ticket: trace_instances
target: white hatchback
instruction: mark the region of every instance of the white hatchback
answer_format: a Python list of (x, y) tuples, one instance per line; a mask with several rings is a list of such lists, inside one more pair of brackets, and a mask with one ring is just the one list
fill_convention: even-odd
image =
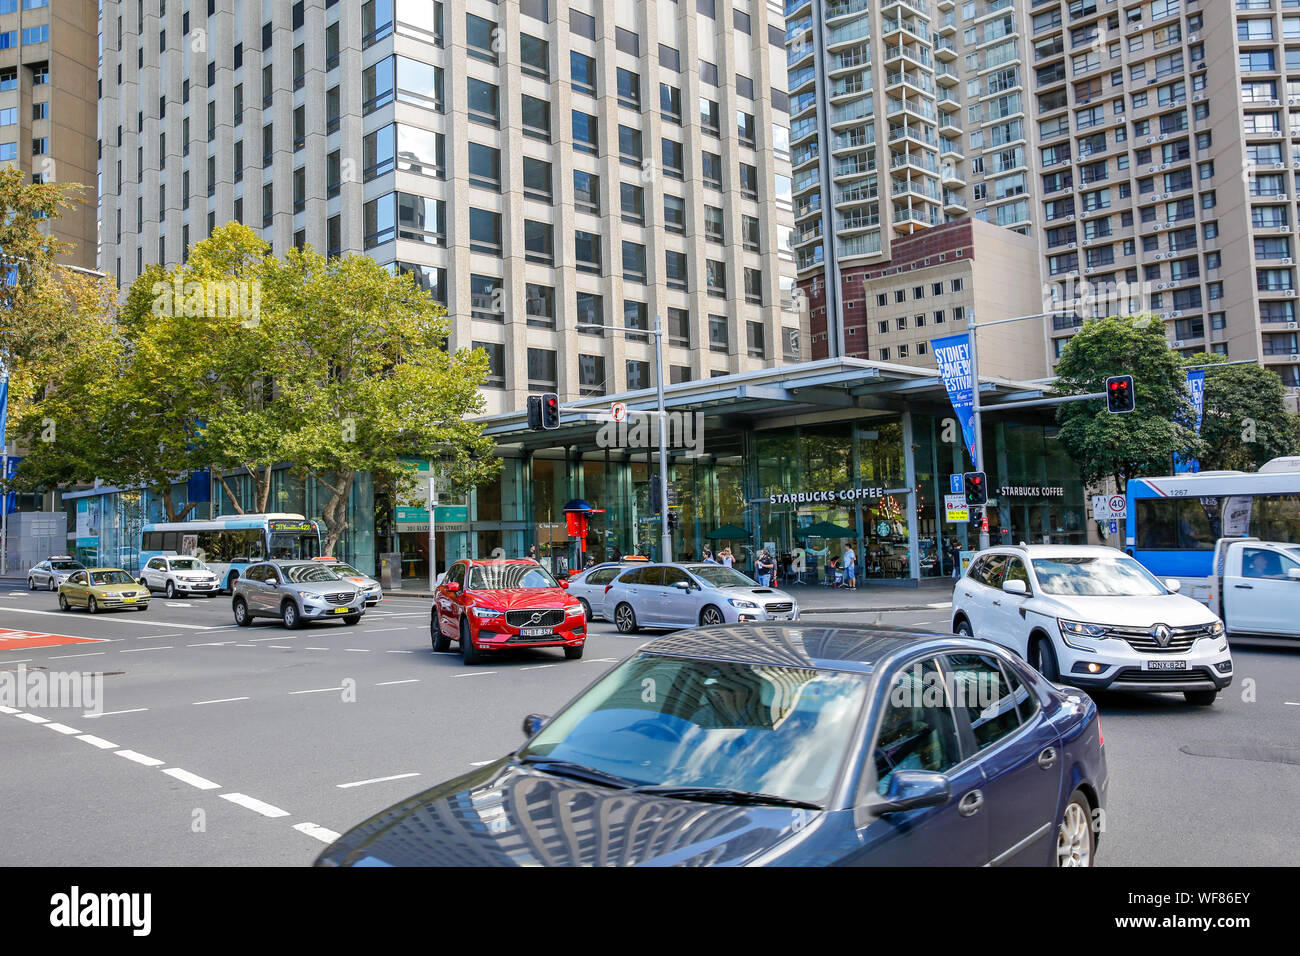
[(1198, 601), (1178, 594), (1178, 581), (1160, 582), (1130, 556), (1106, 546), (1042, 546), (994, 547), (978, 554), (955, 586), (953, 597), (953, 631), (988, 640), (1018, 652), (1048, 679), (1085, 688), (1182, 693), (1191, 704), (1209, 705), (1232, 680), (1232, 663), (1222, 621)]

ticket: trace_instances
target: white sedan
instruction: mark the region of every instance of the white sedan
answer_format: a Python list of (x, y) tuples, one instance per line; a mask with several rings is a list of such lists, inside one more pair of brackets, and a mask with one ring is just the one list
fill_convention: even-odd
[(1232, 663), (1222, 621), (1202, 604), (1177, 593), (1178, 581), (1161, 582), (1127, 554), (1101, 546), (1044, 546), (995, 547), (979, 553), (956, 584), (953, 596), (953, 629), (956, 633), (988, 640), (1018, 652), (1050, 680), (1092, 689), (1168, 692), (1181, 691), (1190, 703), (1209, 706), (1232, 679)]

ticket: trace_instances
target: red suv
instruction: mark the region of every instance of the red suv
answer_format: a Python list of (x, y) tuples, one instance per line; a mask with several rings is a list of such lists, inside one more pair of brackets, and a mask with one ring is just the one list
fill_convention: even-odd
[(563, 647), (568, 660), (582, 658), (587, 622), (581, 602), (570, 594), (545, 568), (532, 560), (508, 560), (490, 561), (462, 560), (453, 564), (436, 591), (430, 626), (432, 647), (436, 653), (450, 650), (452, 640), (458, 640), (465, 665), (478, 664), (489, 652), (522, 647)]

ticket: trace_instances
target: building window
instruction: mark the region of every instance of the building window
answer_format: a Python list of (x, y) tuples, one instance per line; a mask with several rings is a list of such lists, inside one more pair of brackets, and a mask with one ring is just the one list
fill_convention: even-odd
[(504, 346), (499, 343), (472, 342), (472, 348), (484, 351), (488, 359), (488, 368), (486, 376), (483, 382), (483, 387), (498, 388), (505, 388), (505, 369)]
[(598, 125), (596, 117), (577, 110), (572, 110), (572, 127), (573, 149), (596, 155), (599, 149)]
[(665, 253), (665, 267), (666, 283), (670, 289), (686, 290), (688, 286), (688, 266), (686, 253), (668, 250)]
[(469, 182), (473, 186), (499, 192), (501, 183), (500, 166), (500, 150), (486, 145), (470, 142), (468, 146), (469, 172)]
[(548, 101), (522, 94), (521, 99), (521, 123), (524, 135), (550, 142), (551, 132), (550, 105)]
[(686, 309), (670, 307), (668, 311), (668, 345), (677, 347), (690, 348), (691, 339), (690, 330), (689, 311)]
[(709, 295), (726, 299), (727, 293), (727, 281), (726, 262), (714, 260), (706, 260), (706, 281)]
[(577, 292), (576, 297), (576, 327), (578, 332), (588, 334), (603, 336), (605, 324), (603, 309), (603, 296), (594, 293), (584, 292)]
[(555, 351), (546, 349), (528, 348), (527, 353), (529, 389), (535, 391), (547, 391), (557, 387), (557, 360)]
[(552, 171), (551, 163), (529, 156), (523, 156), (523, 185), (525, 197), (544, 202), (549, 204), (553, 202)]
[(471, 207), (469, 212), (470, 228), (470, 250), (499, 256), (501, 252), (501, 215), (495, 212)]
[(746, 324), (748, 353), (749, 357), (762, 359), (766, 357), (764, 337), (764, 328), (762, 322), (748, 321)]
[(472, 318), (496, 322), (504, 322), (504, 291), (501, 278), (496, 277), (470, 274), (470, 301)]
[(574, 182), (574, 202), (576, 210), (598, 216), (600, 216), (599, 176), (582, 170), (575, 169), (573, 174)]
[(525, 299), (527, 322), (527, 326), (555, 329), (554, 287), (530, 283), (525, 286)]
[(727, 353), (729, 349), (728, 320), (725, 315), (710, 314), (708, 318), (710, 350), (716, 352)]
[(467, 78), (468, 112), (471, 120), (495, 127), (499, 126), (499, 113), (498, 90), (497, 86), (472, 78)]
[(600, 236), (594, 233), (578, 230), (575, 234), (575, 258), (578, 271), (600, 274), (602, 265)]
[(605, 361), (602, 355), (579, 354), (578, 358), (579, 378), (579, 393), (583, 396), (597, 396), (606, 394), (605, 379)]
[(644, 283), (646, 279), (646, 248), (644, 244), (623, 240), (622, 245), (623, 276), (625, 280)]
[(554, 261), (553, 228), (552, 224), (524, 219), (525, 252), (527, 261), (551, 265)]

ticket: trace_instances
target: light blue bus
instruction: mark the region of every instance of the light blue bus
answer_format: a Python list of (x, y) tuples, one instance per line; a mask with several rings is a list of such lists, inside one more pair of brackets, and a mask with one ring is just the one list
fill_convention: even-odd
[(1212, 582), (1217, 572), (1213, 565), (1216, 542), (1222, 538), (1249, 536), (1268, 541), (1300, 543), (1300, 460), (1276, 459), (1254, 474), (1234, 471), (1192, 473), (1166, 477), (1131, 479), (1127, 484), (1126, 550), (1158, 578), (1175, 578), (1181, 582), (1185, 594), (1208, 603), (1212, 598)]
[(321, 528), (318, 522), (297, 514), (275, 513), (220, 516), (214, 519), (146, 524), (143, 529), (140, 556), (141, 566), (151, 558), (163, 554), (191, 555), (202, 559), (220, 580), (224, 591), (229, 592), (235, 579), (251, 564), (266, 559), (311, 559), (322, 555)]

